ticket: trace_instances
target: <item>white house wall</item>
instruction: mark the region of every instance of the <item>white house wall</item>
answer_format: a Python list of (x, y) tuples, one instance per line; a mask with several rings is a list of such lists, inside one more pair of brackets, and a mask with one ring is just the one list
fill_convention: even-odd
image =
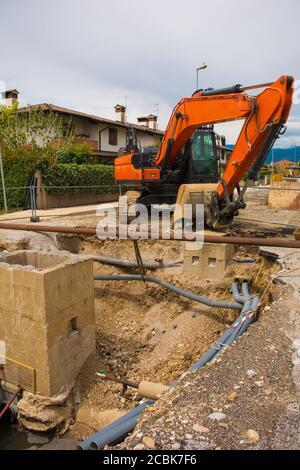
[[(126, 130), (125, 128), (114, 126), (117, 127), (118, 133), (118, 142), (116, 146), (110, 145), (109, 142), (109, 131), (110, 130), (106, 129), (101, 133), (101, 151), (118, 152), (118, 150), (126, 145)], [(101, 127), (99, 125), (99, 130), (104, 128), (103, 124)]]
[(138, 131), (137, 133), (137, 137), (140, 142), (142, 147), (157, 146), (159, 146), (161, 141), (161, 137), (158, 135), (153, 135), (141, 132), (142, 131)]
[[(101, 133), (101, 147), (100, 151), (117, 153), (120, 148), (126, 146), (126, 128), (116, 125), (111, 127), (117, 127), (118, 131), (118, 142), (116, 146), (109, 144), (109, 130), (106, 124), (100, 123), (95, 123), (90, 122), (86, 119), (78, 118), (73, 116), (72, 121), (74, 126), (75, 134), (79, 136), (84, 135), (88, 136), (89, 141), (90, 140), (99, 142), (99, 131), (104, 130)], [(145, 132), (137, 131), (137, 136), (140, 141), (142, 147), (157, 145), (160, 141), (160, 135), (152, 135)]]

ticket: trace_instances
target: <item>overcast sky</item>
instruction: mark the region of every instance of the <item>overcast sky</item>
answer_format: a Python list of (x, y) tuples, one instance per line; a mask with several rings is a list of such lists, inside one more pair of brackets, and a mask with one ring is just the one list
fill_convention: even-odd
[[(113, 105), (125, 103), (127, 97), (129, 121), (136, 122), (137, 116), (156, 112), (156, 104), (159, 104), (159, 124), (161, 128), (165, 127), (172, 109), (181, 98), (192, 94), (196, 87), (196, 67), (203, 62), (208, 63), (208, 69), (200, 73), (200, 87), (222, 87), (239, 83), (244, 85), (274, 80), (284, 73), (300, 78), (300, 57), (299, 36), (300, 0), (252, 0), (244, 3), (239, 0), (124, 0), (0, 0), (1, 12), (0, 37), (1, 41), (0, 78), (6, 88), (16, 88), (21, 92), (20, 104), (51, 103), (114, 119)], [(276, 146), (300, 145), (300, 104), (293, 107), (290, 119), (288, 132)], [(234, 143), (241, 123), (217, 127), (226, 134), (228, 143)]]

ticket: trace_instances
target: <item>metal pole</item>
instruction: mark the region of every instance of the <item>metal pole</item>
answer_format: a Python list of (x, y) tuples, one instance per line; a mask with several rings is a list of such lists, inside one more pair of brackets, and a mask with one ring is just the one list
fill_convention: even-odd
[(13, 396), (6, 404), (0, 414), (0, 419), (2, 419), (2, 418), (5, 414), (10, 408), (14, 401), (21, 392), (22, 391), (22, 387), (19, 386), (17, 390)]
[(199, 88), (199, 71), (202, 70), (206, 69), (207, 67), (207, 66), (204, 62), (201, 66), (197, 67), (196, 71), (197, 75), (197, 87), (196, 89), (198, 92)]
[(7, 199), (6, 194), (5, 183), (3, 167), (2, 152), (1, 147), (1, 143), (0, 145), (0, 166), (1, 178), (3, 195), (4, 209), (5, 212), (8, 212)]
[[(300, 241), (289, 239), (242, 237), (230, 236), (224, 236), (206, 235), (204, 231), (204, 243), (233, 245), (248, 246), (256, 246), (293, 248), (300, 249)], [(21, 224), (5, 222), (0, 222), (0, 229), (7, 229), (19, 231), (59, 233), (78, 235), (97, 236), (97, 227), (80, 227), (45, 225), (40, 224), (36, 226), (29, 224)], [(175, 238), (175, 234), (171, 232), (168, 239), (164, 239), (160, 233), (159, 240), (164, 241), (188, 242), (197, 241), (196, 234), (194, 238), (184, 236), (179, 240)], [(151, 240), (151, 232), (145, 231), (147, 232), (141, 232), (139, 239), (143, 240), (143, 237), (148, 237), (147, 240)], [(116, 239), (119, 239), (119, 231), (116, 229)], [(107, 234), (107, 239), (109, 239), (109, 231)], [(129, 235), (127, 239), (131, 239)]]
[(29, 190), (30, 190), (31, 209), (32, 214), (30, 220), (30, 222), (35, 223), (40, 221), (40, 219), (37, 215), (36, 208), (36, 189), (35, 182), (34, 184), (30, 186)]

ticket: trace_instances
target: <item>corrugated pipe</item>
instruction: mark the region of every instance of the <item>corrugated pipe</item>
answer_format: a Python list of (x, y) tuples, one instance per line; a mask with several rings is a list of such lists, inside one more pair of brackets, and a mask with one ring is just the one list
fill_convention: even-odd
[(209, 299), (205, 297), (199, 296), (189, 291), (184, 290), (173, 285), (163, 280), (153, 276), (147, 275), (142, 276), (140, 275), (106, 275), (102, 276), (94, 276), (95, 281), (144, 281), (154, 283), (174, 292), (179, 295), (189, 299), (207, 306), (225, 309), (242, 310), (242, 306), (240, 303), (232, 301), (217, 301)]
[[(255, 320), (260, 301), (259, 297), (255, 296), (252, 297), (248, 295), (248, 298), (244, 299), (244, 306), (242, 310), (241, 315), (239, 318), (221, 337), (204, 356), (189, 369), (189, 371), (194, 371), (200, 369), (213, 360), (226, 348), (232, 345), (239, 337), (243, 335), (250, 325)], [(238, 295), (239, 300), (243, 299), (239, 293), (239, 291), (237, 283), (233, 283), (232, 288), (233, 295)], [(244, 283), (243, 282), (245, 294), (249, 286)]]
[(247, 281), (243, 281), (242, 284), (242, 293), (245, 298), (249, 298), (250, 297), (248, 283)]
[[(243, 297), (239, 290), (237, 282), (232, 284), (232, 291), (233, 295), (244, 299), (244, 305), (239, 319), (235, 321), (231, 328), (224, 333), (218, 342), (214, 344), (210, 350), (188, 370), (191, 372), (196, 371), (204, 367), (213, 360), (227, 347), (231, 345), (241, 336), (242, 336), (249, 326), (255, 321), (260, 300), (257, 296), (248, 296), (248, 298)], [(79, 448), (84, 450), (93, 449), (101, 449), (106, 446), (119, 441), (128, 434), (133, 431), (140, 416), (145, 409), (153, 404), (153, 401), (148, 400), (113, 423), (100, 431), (80, 444)], [(249, 285), (245, 285), (243, 289), (245, 295)], [(178, 381), (174, 381), (169, 387), (175, 386)]]
[[(92, 256), (93, 261), (109, 265), (127, 268), (139, 268), (138, 263), (134, 260), (129, 260), (119, 259), (101, 256)], [(181, 265), (183, 261), (167, 261), (162, 263), (155, 261), (143, 261), (143, 265), (145, 269), (156, 270), (162, 268), (168, 268), (177, 267)]]
[(238, 285), (239, 284), (239, 280), (236, 280), (232, 285), (232, 293), (235, 299), (238, 303), (244, 304), (246, 300), (248, 300), (250, 296), (248, 287), (248, 283), (246, 280), (242, 282), (242, 293), (240, 293)]

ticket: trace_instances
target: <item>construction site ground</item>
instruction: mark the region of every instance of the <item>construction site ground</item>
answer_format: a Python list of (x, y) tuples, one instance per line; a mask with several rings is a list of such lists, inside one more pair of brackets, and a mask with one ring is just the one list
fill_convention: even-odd
[[(153, 448), (160, 449), (285, 449), (300, 448), (300, 400), (298, 387), (300, 383), (300, 336), (299, 297), (300, 253), (295, 250), (282, 250), (279, 254), (283, 260), (281, 265), (261, 256), (259, 248), (239, 247), (223, 279), (211, 281), (203, 280), (194, 275), (182, 274), (181, 267), (157, 271), (156, 275), (178, 286), (214, 299), (231, 300), (230, 285), (235, 278), (249, 279), (252, 293), (265, 294), (258, 321), (251, 328), (246, 335), (209, 366), (193, 374), (185, 374), (186, 370), (204, 354), (234, 320), (236, 314), (230, 310), (211, 309), (182, 298), (156, 285), (133, 282), (111, 282), (103, 281), (95, 283), (96, 326), (96, 353), (87, 361), (80, 374), (76, 387), (78, 406), (105, 411), (112, 409), (126, 411), (136, 406), (141, 399), (133, 388), (124, 393), (121, 385), (100, 379), (95, 374), (99, 369), (115, 377), (136, 381), (147, 380), (169, 384), (183, 375), (178, 384), (143, 414), (135, 431), (118, 448), (133, 449)], [(0, 230), (0, 247), (8, 250), (29, 248), (76, 251), (85, 255), (95, 254), (126, 259), (135, 258), (132, 241), (101, 241), (94, 238)], [(300, 211), (273, 211), (266, 206), (251, 203), (228, 231), (232, 234), (248, 236), (293, 237), (287, 234), (289, 226), (300, 226)], [(184, 243), (163, 241), (142, 241), (138, 245), (145, 260), (183, 260)], [(94, 227), (98, 220), (94, 213), (79, 213), (43, 216), (42, 224)], [(78, 422), (74, 414), (74, 421), (65, 437), (80, 441), (96, 431)], [(125, 272), (119, 268), (94, 263), (95, 274), (117, 274)], [(238, 262), (250, 258), (256, 262), (250, 263)]]

